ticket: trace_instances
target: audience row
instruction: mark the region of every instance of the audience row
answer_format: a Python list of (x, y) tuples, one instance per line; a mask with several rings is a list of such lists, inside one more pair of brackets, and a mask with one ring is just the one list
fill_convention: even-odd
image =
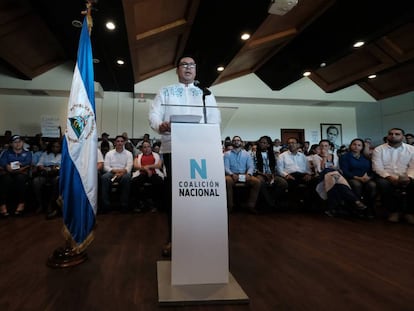
[[(332, 142), (325, 138), (317, 145), (310, 146), (308, 152), (306, 144), (301, 144), (293, 137), (287, 140), (286, 148), (276, 146), (269, 136), (262, 136), (257, 142), (256, 147), (246, 151), (241, 137), (235, 135), (231, 141), (225, 140), (223, 157), (225, 170), (228, 210), (233, 211), (240, 191), (233, 192), (236, 187), (246, 188), (248, 196), (244, 203), (245, 208), (254, 213), (260, 212), (260, 202), (273, 210), (283, 204), (299, 198), (305, 207), (324, 206), (327, 216), (335, 216), (341, 213), (341, 209), (347, 208), (359, 215), (375, 217), (377, 196), (381, 198), (381, 204), (388, 212), (388, 220), (394, 222), (404, 219), (410, 224), (414, 224), (414, 148), (402, 129), (394, 128), (389, 130), (383, 144), (377, 147), (369, 146), (370, 141), (357, 138), (351, 141), (349, 148), (340, 152), (332, 147)], [(142, 210), (142, 198), (146, 195), (154, 201), (154, 208), (162, 208), (163, 201), (165, 169), (163, 163), (162, 154), (153, 151), (153, 146), (148, 138), (143, 140), (139, 151), (127, 150), (128, 137), (124, 134), (116, 136), (113, 147), (101, 153), (102, 142), (98, 150), (99, 198), (101, 214), (107, 212), (112, 208), (111, 195), (114, 188), (119, 192), (119, 203), (121, 211)], [(0, 217), (5, 219), (9, 214), (8, 203), (14, 199), (16, 216), (20, 216), (24, 213), (28, 189), (32, 185), (38, 212), (46, 212), (50, 218), (56, 216), (59, 210), (56, 204), (59, 194), (58, 183), (61, 154), (60, 142), (56, 141), (49, 144), (45, 152), (33, 152), (25, 150), (23, 138), (14, 134), (10, 139), (11, 147), (3, 152), (0, 158)], [(34, 158), (38, 158), (36, 165), (32, 165)], [(101, 141), (105, 142), (105, 132)]]

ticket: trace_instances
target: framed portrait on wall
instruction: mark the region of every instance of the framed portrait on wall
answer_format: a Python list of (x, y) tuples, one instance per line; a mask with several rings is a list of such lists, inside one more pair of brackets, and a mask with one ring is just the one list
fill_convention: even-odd
[(339, 149), (342, 144), (342, 126), (341, 124), (327, 123), (322, 123), (321, 125), (320, 123), (321, 133), (321, 139), (327, 139), (332, 143), (335, 145), (335, 149)]

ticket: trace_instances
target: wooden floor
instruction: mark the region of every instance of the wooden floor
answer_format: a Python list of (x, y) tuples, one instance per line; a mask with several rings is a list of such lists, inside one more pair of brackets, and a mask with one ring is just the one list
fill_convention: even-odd
[(114, 213), (97, 216), (98, 225), (95, 239), (86, 252), (90, 259), (78, 266), (66, 269), (51, 269), (46, 266), (46, 260), (53, 250), (65, 244), (61, 233), (62, 219), (44, 220), (44, 215), (27, 215), (21, 219), (12, 218), (0, 221), (0, 311), (38, 311), (149, 310), (219, 310), (226, 311), (323, 310), (414, 310), (414, 227), (406, 224), (390, 224), (380, 219), (369, 221), (350, 219), (329, 218), (323, 215), (306, 213), (271, 213), (256, 215), (239, 212), (229, 215), (229, 239), (230, 271), (250, 299), (250, 303), (243, 305), (206, 305), (167, 307), (158, 305), (156, 261), (161, 260), (160, 249), (166, 236), (165, 213), (152, 213), (136, 215)]

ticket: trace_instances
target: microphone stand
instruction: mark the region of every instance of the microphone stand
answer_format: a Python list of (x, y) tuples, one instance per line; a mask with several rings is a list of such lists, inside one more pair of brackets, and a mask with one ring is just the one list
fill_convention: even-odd
[(205, 97), (209, 95), (211, 95), (211, 91), (206, 87), (201, 86), (200, 81), (196, 80), (194, 80), (194, 86), (195, 86), (202, 90), (203, 94), (202, 98), (203, 104), (203, 108), (204, 122), (206, 125), (207, 121), (207, 117), (206, 106)]
[(204, 122), (205, 124), (209, 123), (207, 121), (207, 119), (206, 105), (205, 98), (206, 96), (211, 95), (211, 91), (208, 88), (204, 87), (202, 88), (203, 94), (202, 98), (203, 102), (203, 110), (204, 118)]

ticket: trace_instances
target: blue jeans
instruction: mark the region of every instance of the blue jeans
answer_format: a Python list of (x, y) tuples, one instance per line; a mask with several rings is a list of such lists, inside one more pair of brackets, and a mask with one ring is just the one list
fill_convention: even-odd
[[(129, 201), (130, 185), (131, 175), (128, 173), (117, 179), (119, 186), (118, 186), (120, 193), (120, 204), (122, 210), (127, 210), (129, 205)], [(107, 172), (102, 175), (101, 179), (102, 183), (102, 207), (104, 211), (108, 211), (110, 208), (110, 195), (112, 184), (111, 180), (114, 176), (114, 174), (110, 172)]]

